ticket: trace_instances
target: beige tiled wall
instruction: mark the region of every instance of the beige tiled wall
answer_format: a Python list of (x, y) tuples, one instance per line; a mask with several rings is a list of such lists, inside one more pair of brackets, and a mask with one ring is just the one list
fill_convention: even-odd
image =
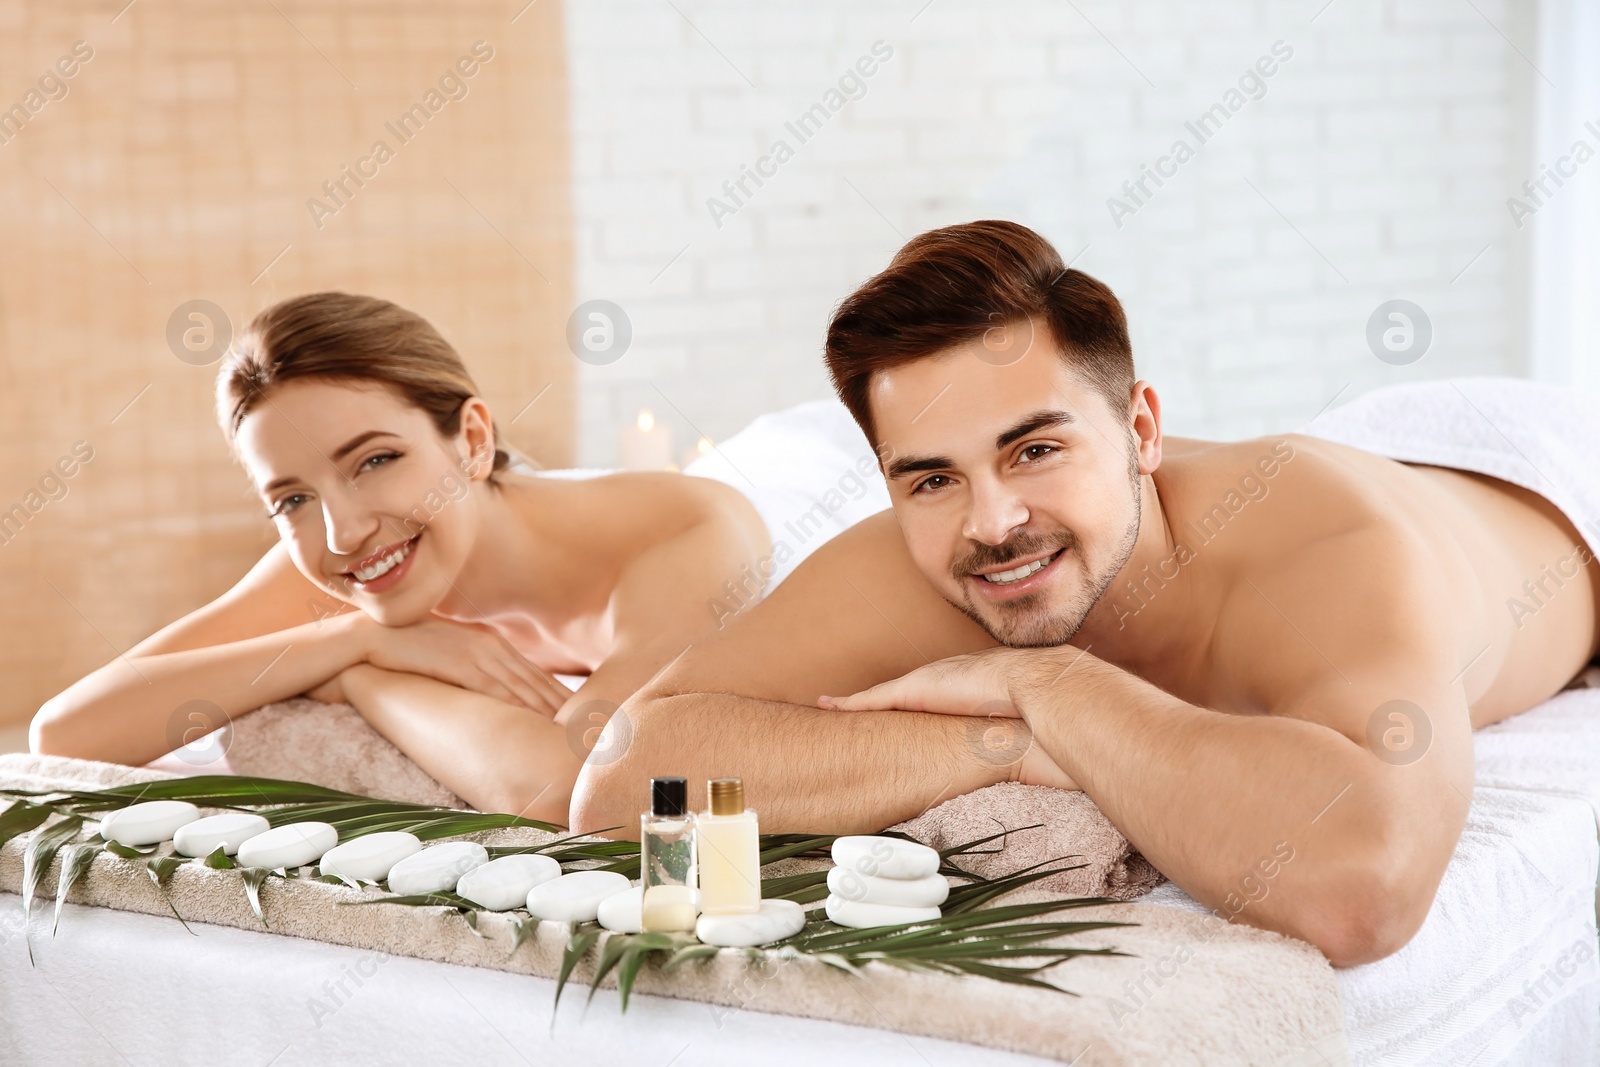
[[(0, 545), (0, 729), (24, 722), (44, 699), (169, 621), (227, 589), (270, 544), (273, 534), (213, 421), (209, 397), (215, 369), (179, 360), (166, 341), (168, 318), (186, 300), (212, 300), (238, 325), (278, 298), (328, 288), (382, 295), (427, 316), (462, 353), (511, 442), (547, 466), (572, 463), (574, 362), (562, 339), (572, 301), (566, 80), (561, 5), (541, 3), (142, 3), (0, 2), (0, 110), (21, 106), (8, 125), (0, 112), (0, 513), (22, 504), (28, 520)], [(315, 220), (306, 202), (361, 159), (381, 140), (393, 152), (336, 213)], [(467, 78), (426, 95), (480, 41), (494, 52)], [(413, 105), (434, 106), (421, 130), (404, 143), (388, 127)], [(78, 61), (70, 79), (55, 73), (77, 44)]]

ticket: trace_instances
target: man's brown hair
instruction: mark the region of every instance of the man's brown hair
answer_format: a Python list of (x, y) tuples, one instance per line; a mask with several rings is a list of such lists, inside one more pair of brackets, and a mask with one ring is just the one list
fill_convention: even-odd
[(907, 242), (885, 270), (862, 285), (840, 305), (829, 324), (824, 357), (836, 392), (873, 444), (877, 444), (867, 396), (873, 374), (978, 339), (992, 328), (1035, 319), (1042, 321), (1065, 356), (1120, 416), (1126, 412), (1135, 378), (1123, 306), (1106, 285), (1079, 271), (1067, 268), (1052, 245), (1035, 231), (1010, 221), (984, 220), (928, 231)]

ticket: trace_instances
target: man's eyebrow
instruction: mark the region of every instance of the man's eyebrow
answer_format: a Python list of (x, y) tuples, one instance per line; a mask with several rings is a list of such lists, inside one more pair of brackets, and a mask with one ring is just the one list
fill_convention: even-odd
[(1072, 412), (1065, 410), (1040, 410), (1025, 417), (1010, 428), (997, 436), (995, 443), (997, 450), (1001, 450), (1018, 440), (1041, 429), (1049, 427), (1074, 423), (1078, 419)]
[(953, 459), (941, 456), (928, 456), (922, 457), (910, 456), (897, 458), (890, 463), (886, 472), (887, 480), (893, 481), (911, 474), (926, 471), (949, 469), (955, 466)]
[[(334, 450), (330, 458), (334, 461), (339, 461), (373, 438), (388, 436), (399, 436), (385, 431), (371, 430), (355, 436)], [(291, 484), (298, 479), (293, 476), (285, 476), (274, 480), (263, 488), (263, 493), (269, 494), (281, 487)]]

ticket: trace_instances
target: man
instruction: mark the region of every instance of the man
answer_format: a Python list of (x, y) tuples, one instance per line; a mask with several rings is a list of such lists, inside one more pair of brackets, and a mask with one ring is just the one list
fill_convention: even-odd
[(839, 308), (828, 332), (827, 361), (837, 390), (881, 455), (893, 506), (827, 543), (762, 603), (685, 653), (627, 703), (606, 730), (620, 754), (584, 769), (573, 796), (573, 829), (633, 828), (649, 775), (742, 776), (765, 831), (871, 832), (915, 816), (942, 799), (1005, 780), (1083, 790), (1153, 864), (1202, 903), (1216, 908), (1286, 842), (1295, 856), (1238, 919), (1311, 941), (1339, 966), (1374, 960), (1399, 949), (1422, 924), (1464, 823), (1474, 776), (1471, 730), (1528, 708), (1559, 690), (1597, 651), (1600, 567), (1584, 549), (1582, 571), (1534, 615), (1513, 620), (1503, 607), (1541, 567), (1584, 544), (1570, 521), (1543, 497), (1485, 476), (1398, 462), (1298, 433), (1226, 444), (1164, 437), (1155, 389), (1135, 378), (1122, 308), (1105, 285), (1068, 268), (1041, 237), (1014, 223), (980, 222), (920, 235)]

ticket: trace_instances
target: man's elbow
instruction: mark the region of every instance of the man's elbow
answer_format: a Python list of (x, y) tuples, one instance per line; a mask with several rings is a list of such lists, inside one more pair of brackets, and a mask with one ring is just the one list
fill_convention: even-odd
[(637, 697), (628, 701), (612, 715), (580, 770), (572, 792), (567, 822), (572, 833), (601, 834), (614, 839), (636, 839), (638, 832), (638, 815), (647, 798), (635, 757), (642, 748), (641, 735), (651, 700)]
[(1349, 879), (1315, 915), (1304, 917), (1302, 938), (1317, 946), (1335, 967), (1351, 967), (1373, 962), (1391, 956), (1411, 941), (1428, 915), (1438, 879), (1429, 880), (1422, 871), (1391, 864), (1374, 864), (1371, 872)]
[(615, 764), (587, 764), (580, 773), (573, 790), (568, 815), (569, 830), (574, 834), (601, 835), (613, 839), (638, 839), (638, 817), (643, 802), (637, 795), (641, 790), (630, 787), (631, 778)]
[(1405, 946), (1415, 934), (1418, 927), (1395, 914), (1399, 909), (1381, 907), (1375, 911), (1342, 915), (1331, 921), (1321, 921), (1305, 937), (1323, 952), (1333, 966), (1343, 968), (1375, 962), (1393, 954)]

